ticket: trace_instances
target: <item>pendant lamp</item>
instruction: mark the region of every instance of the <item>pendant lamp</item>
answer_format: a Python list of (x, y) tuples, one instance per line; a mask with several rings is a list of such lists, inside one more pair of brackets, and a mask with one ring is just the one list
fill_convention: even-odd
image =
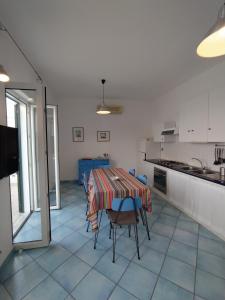
[(217, 57), (224, 55), (225, 55), (225, 2), (222, 7), (220, 9), (218, 15), (217, 21), (209, 31), (205, 37), (201, 42), (197, 48), (197, 54), (202, 57), (208, 58)]

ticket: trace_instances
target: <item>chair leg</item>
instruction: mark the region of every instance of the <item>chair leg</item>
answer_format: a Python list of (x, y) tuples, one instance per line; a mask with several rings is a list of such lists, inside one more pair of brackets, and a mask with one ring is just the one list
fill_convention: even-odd
[(89, 231), (90, 221), (88, 221), (86, 232), (88, 232)]
[(134, 225), (134, 228), (135, 236), (137, 251), (139, 261), (140, 260), (139, 245), (138, 232), (137, 225)]
[(101, 210), (99, 223), (98, 224), (98, 229), (95, 234), (94, 247), (95, 250), (96, 248), (96, 246), (99, 232), (102, 218), (103, 210)]
[(148, 222), (146, 210), (144, 210), (145, 221), (147, 234), (148, 235), (148, 239), (151, 240), (149, 230)]
[(131, 236), (131, 225), (128, 225), (128, 229), (129, 239)]
[(113, 233), (113, 258), (112, 262), (115, 263), (115, 253), (116, 239), (116, 227), (114, 226), (112, 227)]
[(111, 235), (112, 227), (112, 223), (110, 221), (110, 226), (109, 235), (109, 239), (111, 239)]
[(145, 221), (143, 213), (143, 209), (141, 207), (140, 210), (139, 209), (141, 217), (143, 225), (145, 226)]

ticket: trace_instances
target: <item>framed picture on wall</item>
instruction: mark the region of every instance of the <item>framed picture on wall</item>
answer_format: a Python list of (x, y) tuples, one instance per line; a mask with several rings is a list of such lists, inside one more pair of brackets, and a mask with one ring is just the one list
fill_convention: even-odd
[(110, 131), (97, 131), (97, 142), (109, 142), (110, 140)]
[(72, 130), (72, 134), (73, 142), (84, 142), (84, 128), (82, 127), (73, 127)]

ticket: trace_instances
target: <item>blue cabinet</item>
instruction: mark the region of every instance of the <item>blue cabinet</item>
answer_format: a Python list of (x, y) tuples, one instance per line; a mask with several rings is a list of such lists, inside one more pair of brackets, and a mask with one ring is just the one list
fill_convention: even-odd
[(78, 162), (79, 178), (78, 177), (79, 183), (80, 184), (82, 184), (83, 180), (83, 174), (84, 172), (89, 176), (91, 170), (98, 167), (99, 166), (104, 165), (108, 165), (109, 163), (109, 159), (89, 159), (91, 160), (80, 159)]

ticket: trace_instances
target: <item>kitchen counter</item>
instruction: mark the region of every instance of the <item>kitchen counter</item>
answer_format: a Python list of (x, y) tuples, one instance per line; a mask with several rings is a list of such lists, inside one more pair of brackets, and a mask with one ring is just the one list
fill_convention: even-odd
[(206, 169), (206, 172), (208, 172), (208, 174), (201, 173), (202, 169), (201, 168), (193, 167), (183, 163), (179, 162), (163, 160), (164, 159), (148, 159), (144, 161), (160, 166), (177, 171), (178, 172), (182, 173), (199, 178), (208, 181), (224, 186), (225, 186), (225, 178), (221, 179), (220, 176), (219, 172), (211, 171), (213, 170)]

